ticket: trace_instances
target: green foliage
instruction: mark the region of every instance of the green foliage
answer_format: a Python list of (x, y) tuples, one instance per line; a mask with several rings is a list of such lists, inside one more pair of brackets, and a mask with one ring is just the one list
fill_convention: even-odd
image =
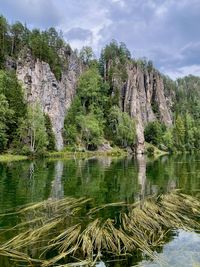
[(20, 143), (22, 148), (22, 152), (25, 154), (32, 154), (30, 155), (39, 154), (43, 154), (47, 150), (48, 142), (48, 137), (45, 126), (45, 119), (42, 111), (39, 105), (40, 104), (35, 104), (28, 107), (27, 115), (26, 119), (21, 122), (21, 124), (19, 128), (19, 133)]
[(62, 72), (62, 68), (65, 62), (62, 62), (60, 55), (61, 50), (65, 51), (66, 55), (71, 52), (71, 48), (65, 43), (61, 33), (59, 33), (52, 27), (45, 31), (41, 31), (38, 29), (28, 30), (26, 26), (19, 22), (18, 21), (11, 25), (9, 25), (4, 17), (0, 15), (0, 68), (4, 68), (5, 59), (9, 56), (16, 58), (20, 55), (19, 54), (24, 47), (28, 47), (32, 52), (33, 56), (50, 64), (50, 66), (53, 73), (54, 73), (57, 80), (61, 80)]
[(154, 146), (150, 145), (152, 146), (148, 146), (147, 148), (147, 152), (146, 150), (148, 156), (153, 156), (155, 152), (155, 150)]
[(175, 122), (174, 132), (175, 142), (177, 147), (182, 150), (184, 148), (185, 134), (185, 129), (184, 122), (181, 116), (179, 115), (178, 115)]
[(40, 32), (40, 30), (36, 29), (33, 30), (30, 35), (30, 47), (34, 56), (39, 59), (49, 63), (50, 66), (55, 75), (57, 80), (61, 80), (62, 71), (62, 67), (61, 60), (58, 53), (60, 48), (61, 49), (64, 45), (64, 41), (63, 40), (58, 34), (54, 28), (50, 28), (50, 29), (46, 31)]
[(103, 132), (103, 128), (101, 124), (98, 120), (94, 114), (90, 113), (86, 115), (81, 115), (77, 118), (78, 126), (79, 130), (80, 128), (81, 139), (85, 144), (87, 149), (90, 150), (95, 150), (100, 144), (102, 140)]
[(7, 21), (1, 14), (0, 19), (0, 68), (3, 68), (5, 59), (5, 56), (8, 52), (8, 40), (7, 35), (9, 26), (8, 28), (8, 24)]
[(110, 136), (115, 142), (118, 145), (124, 146), (124, 147), (133, 145), (135, 142), (136, 135), (135, 124), (134, 120), (125, 112), (122, 112), (117, 106), (113, 106), (110, 111), (108, 118), (108, 124), (110, 132)]
[(173, 129), (172, 127), (168, 129), (164, 132), (162, 139), (162, 142), (166, 148), (169, 148), (167, 149), (171, 152), (175, 150), (175, 145), (173, 133)]
[(45, 126), (48, 139), (48, 143), (47, 147), (48, 151), (54, 151), (56, 146), (55, 143), (55, 136), (52, 129), (52, 125), (49, 117), (46, 113), (44, 116), (45, 120)]
[(97, 69), (93, 67), (83, 73), (79, 80), (77, 91), (78, 97), (80, 98), (81, 104), (85, 110), (85, 111), (89, 111), (88, 110), (91, 105), (99, 106), (99, 107), (103, 105), (105, 101), (105, 96), (104, 98), (106, 88), (104, 86), (103, 81)]
[(81, 103), (80, 97), (76, 96), (73, 101), (69, 110), (65, 118), (64, 127), (64, 134), (63, 132), (64, 137), (64, 141), (66, 145), (72, 145), (76, 143), (78, 143), (79, 135), (77, 127), (78, 123), (77, 122), (77, 117), (84, 113)]
[(191, 151), (199, 149), (199, 143), (200, 121), (200, 78), (190, 75), (183, 78), (177, 79), (176, 83), (169, 78), (170, 77), (163, 76), (164, 85), (165, 91), (165, 95), (173, 100), (173, 105), (172, 110), (174, 113), (174, 124), (172, 128), (167, 130), (163, 137), (163, 142), (171, 151), (175, 150), (182, 151)]
[(176, 113), (180, 115), (184, 115), (185, 113), (189, 113), (193, 118), (199, 120), (200, 116), (200, 78), (192, 75), (190, 75), (183, 78), (178, 79), (177, 82), (177, 86), (175, 92), (176, 110), (175, 108)]
[(20, 119), (24, 117), (26, 113), (26, 106), (22, 89), (18, 82), (15, 74), (13, 73), (9, 73), (2, 70), (0, 70), (0, 92), (5, 96), (7, 103), (8, 101), (9, 110), (12, 110), (12, 112), (9, 112), (9, 119), (6, 120), (6, 131), (8, 138), (8, 143), (10, 144), (14, 140), (19, 123)]
[(153, 122), (148, 123), (146, 127), (145, 128), (144, 134), (145, 138), (146, 141), (153, 144), (157, 146), (162, 143), (162, 139), (164, 132), (166, 128), (164, 125), (157, 121), (153, 121)]
[(0, 93), (0, 152), (2, 152), (6, 147), (8, 139), (8, 136), (6, 132), (7, 128), (6, 122), (12, 114), (12, 110), (9, 109), (9, 106), (7, 101), (4, 95)]
[(113, 82), (113, 78), (115, 77), (119, 80), (119, 84), (120, 83), (124, 82), (127, 78), (127, 74), (125, 65), (131, 58), (131, 54), (124, 43), (119, 44), (114, 40), (102, 50), (100, 60), (100, 71), (104, 79), (108, 81), (111, 87), (114, 86)]
[(141, 70), (145, 71), (146, 70), (149, 72), (153, 71), (154, 69), (155, 71), (153, 64), (154, 63), (150, 60), (146, 60), (148, 59), (145, 57), (141, 58), (140, 58), (136, 60), (136, 64), (141, 68)]
[(88, 46), (85, 46), (81, 49), (80, 54), (80, 58), (82, 61), (83, 62), (88, 65), (92, 60), (94, 58), (94, 54), (92, 48)]
[(76, 144), (80, 145), (84, 144), (86, 148), (92, 150), (96, 149), (103, 139), (105, 135), (116, 144), (125, 147), (129, 145), (133, 145), (135, 142), (135, 123), (126, 112), (121, 112), (117, 106), (112, 107), (113, 103), (113, 96), (109, 96), (109, 87), (107, 82), (103, 80), (96, 66), (90, 64), (90, 68), (80, 77), (77, 90), (77, 94), (65, 119), (64, 136), (65, 143), (71, 145)]
[(87, 149), (93, 150), (96, 149), (102, 139), (104, 134), (103, 131), (105, 121), (104, 118), (104, 111), (107, 101), (107, 89), (106, 84), (103, 83), (103, 80), (95, 66), (91, 66), (85, 73), (83, 73), (79, 80), (77, 91), (77, 94), (71, 106), (65, 119), (64, 128), (64, 138), (65, 144), (71, 145), (76, 144), (80, 145), (83, 143)]
[(24, 25), (20, 22), (17, 22), (12, 25), (11, 26), (10, 30), (12, 42), (11, 55), (17, 55), (22, 48), (25, 43), (24, 42), (25, 38), (24, 37), (25, 33), (25, 29)]
[(125, 63), (127, 59), (131, 59), (131, 54), (129, 50), (127, 48), (125, 44), (126, 43), (121, 42), (119, 45), (114, 39), (110, 44), (105, 47), (102, 52), (103, 59), (106, 61), (112, 60), (116, 60), (119, 59), (121, 63)]
[(1, 138), (0, 136), (0, 141), (1, 145), (0, 146), (0, 151), (4, 150), (8, 147), (10, 146), (16, 135), (17, 129), (19, 124), (19, 120), (25, 115), (26, 111), (26, 106), (24, 102), (23, 94), (21, 86), (18, 83), (16, 77), (13, 73), (8, 73), (2, 70), (0, 70), (0, 132)]

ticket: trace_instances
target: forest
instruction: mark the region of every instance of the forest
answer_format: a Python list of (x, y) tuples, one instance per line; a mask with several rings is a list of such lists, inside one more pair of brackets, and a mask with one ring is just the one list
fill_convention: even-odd
[[(43, 112), (39, 103), (29, 104), (25, 101), (23, 86), (17, 79), (15, 71), (7, 69), (7, 62), (12, 61), (14, 65), (23, 49), (28, 48), (31, 52), (33, 57), (48, 63), (57, 80), (61, 80), (63, 68), (67, 63), (60, 53), (64, 47), (68, 54), (75, 53), (82, 63), (85, 70), (79, 78), (75, 97), (66, 115), (63, 132), (65, 150), (73, 150), (80, 146), (84, 150), (97, 150), (99, 145), (108, 141), (114, 147), (126, 148), (130, 147), (134, 150), (136, 143), (136, 119), (131, 118), (129, 113), (122, 110), (119, 99), (119, 89), (114, 88), (113, 80), (117, 78), (123, 81), (127, 79), (126, 67), (130, 62), (149, 72), (154, 68), (153, 63), (145, 59), (135, 59), (124, 43), (113, 41), (102, 49), (99, 59), (95, 58), (92, 48), (84, 47), (79, 51), (72, 51), (69, 44), (65, 42), (61, 32), (57, 32), (55, 28), (50, 28), (46, 30), (35, 29), (29, 30), (27, 26), (19, 22), (9, 25), (5, 17), (1, 16), (0, 21), (0, 153), (22, 154), (27, 155), (43, 155), (49, 151), (55, 151), (55, 139), (49, 116)], [(199, 150), (200, 146), (200, 78), (192, 75), (174, 81), (160, 73), (164, 81), (164, 88), (166, 96), (170, 95), (173, 100), (173, 104), (171, 108), (173, 123), (172, 127), (167, 127), (160, 121), (159, 117), (154, 121), (147, 123), (144, 131), (145, 141), (161, 149), (172, 153)], [(109, 65), (109, 69), (105, 67)]]

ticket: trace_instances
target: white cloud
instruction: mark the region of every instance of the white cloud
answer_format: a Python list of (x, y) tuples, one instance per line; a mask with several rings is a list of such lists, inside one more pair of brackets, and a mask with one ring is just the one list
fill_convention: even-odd
[(172, 70), (163, 70), (163, 72), (174, 80), (180, 77), (183, 77), (187, 75), (191, 74), (195, 76), (200, 76), (200, 65), (193, 65), (189, 66), (186, 66), (182, 67)]

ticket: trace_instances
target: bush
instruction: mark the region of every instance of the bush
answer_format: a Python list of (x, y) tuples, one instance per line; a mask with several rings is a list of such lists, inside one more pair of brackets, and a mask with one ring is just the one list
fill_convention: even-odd
[(123, 112), (116, 106), (115, 106), (110, 109), (110, 114), (108, 118), (110, 133), (110, 137), (114, 140), (116, 145), (120, 145), (126, 147), (135, 144), (136, 133), (134, 120), (125, 112)]
[(147, 147), (146, 151), (148, 156), (153, 156), (155, 152), (155, 150), (153, 146), (148, 146), (150, 147)]
[(146, 141), (153, 144), (157, 146), (160, 144), (161, 144), (163, 135), (166, 130), (166, 127), (164, 125), (157, 121), (153, 121), (153, 122), (148, 123), (146, 127), (144, 132), (145, 140)]

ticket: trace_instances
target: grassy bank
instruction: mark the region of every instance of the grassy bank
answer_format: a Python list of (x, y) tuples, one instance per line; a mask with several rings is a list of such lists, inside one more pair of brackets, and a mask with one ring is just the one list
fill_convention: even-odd
[[(41, 156), (41, 155), (28, 156), (22, 155), (18, 155), (8, 154), (10, 153), (0, 155), (0, 162), (5, 162), (18, 161), (43, 157), (51, 159), (63, 159), (78, 158), (85, 159), (93, 157), (107, 156), (112, 157), (125, 157), (129, 155), (128, 151), (125, 150), (118, 147), (114, 147), (112, 150), (106, 151), (74, 151), (74, 148), (71, 149), (69, 148), (63, 151), (59, 151), (49, 152)], [(147, 143), (145, 143), (145, 152), (148, 156), (152, 156), (157, 157), (167, 154), (168, 154), (168, 152), (160, 150), (155, 146), (151, 144)]]
[(168, 154), (170, 153), (167, 151), (160, 150), (159, 148), (149, 143), (145, 142), (145, 154), (149, 155), (147, 156), (152, 156), (157, 157)]
[(51, 159), (55, 159), (62, 158), (60, 159), (77, 158), (86, 158), (102, 156), (120, 157), (123, 157), (128, 155), (128, 152), (125, 150), (119, 148), (115, 148), (109, 151), (86, 151), (82, 152), (78, 151), (65, 151), (55, 152), (51, 152), (46, 155), (46, 157)]
[(27, 156), (21, 155), (20, 155), (5, 154), (1, 155), (0, 156), (0, 162), (7, 162), (16, 161), (27, 160), (28, 158)]

